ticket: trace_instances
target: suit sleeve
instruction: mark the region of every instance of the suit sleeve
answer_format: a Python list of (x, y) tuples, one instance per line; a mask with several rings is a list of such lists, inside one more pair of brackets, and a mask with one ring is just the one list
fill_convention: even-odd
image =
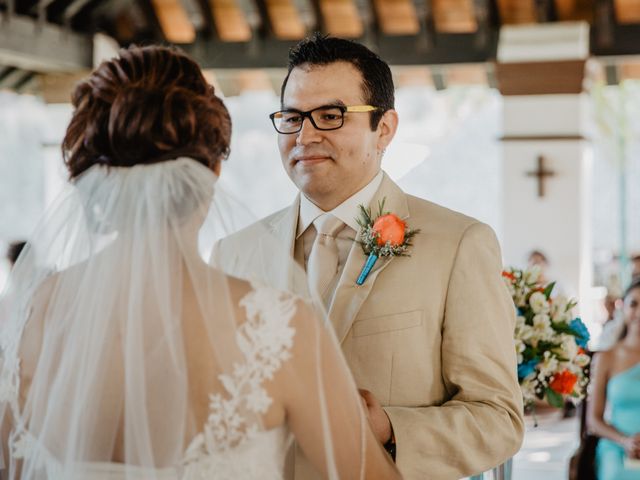
[(397, 448), (397, 464), (406, 479), (448, 479), (459, 478), (485, 471), (505, 461), (519, 450), (524, 432), (521, 394), (516, 375), (516, 356), (513, 338), (515, 323), (514, 306), (501, 277), (502, 266), (500, 248), (492, 229), (481, 223), (473, 223), (462, 235), (450, 275), (441, 334), (442, 375), (449, 399), (441, 405), (415, 408), (403, 407), (385, 407), (394, 429)]

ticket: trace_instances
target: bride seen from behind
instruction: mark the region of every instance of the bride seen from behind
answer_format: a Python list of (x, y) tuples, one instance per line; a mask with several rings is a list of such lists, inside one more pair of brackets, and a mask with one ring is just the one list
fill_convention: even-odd
[[(332, 333), (317, 317), (318, 309), (306, 299), (261, 283), (259, 271), (248, 281), (230, 277), (206, 264), (197, 250), (202, 223), (216, 225), (218, 238), (222, 234), (224, 196), (215, 181), (229, 149), (231, 122), (225, 106), (205, 80), (197, 64), (179, 50), (162, 47), (132, 47), (102, 64), (76, 88), (72, 98), (75, 110), (62, 147), (72, 182), (40, 223), (7, 283), (15, 296), (8, 317), (0, 322), (0, 402), (2, 479), (112, 479), (276, 479), (283, 478), (286, 452), (294, 436), (312, 462), (328, 478), (399, 478), (399, 474), (370, 429), (356, 389)], [(295, 273), (295, 266), (282, 251), (283, 271)]]

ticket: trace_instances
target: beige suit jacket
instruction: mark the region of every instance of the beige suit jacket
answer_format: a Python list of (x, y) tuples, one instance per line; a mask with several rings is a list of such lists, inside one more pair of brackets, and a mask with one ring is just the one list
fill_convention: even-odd
[[(487, 470), (501, 463), (519, 450), (524, 432), (521, 395), (516, 376), (516, 358), (513, 339), (515, 317), (513, 304), (501, 277), (501, 253), (494, 233), (487, 225), (424, 200), (406, 194), (385, 175), (371, 205), (385, 198), (385, 209), (407, 220), (409, 227), (422, 230), (414, 238), (409, 257), (380, 259), (362, 286), (355, 283), (365, 260), (361, 247), (354, 241), (328, 313), (358, 387), (370, 390), (383, 405), (392, 423), (397, 445), (397, 464), (406, 479), (455, 479)], [(294, 251), (299, 202), (299, 197), (293, 205), (222, 241), (216, 248), (218, 259), (232, 270), (235, 258), (256, 241), (256, 235), (265, 227)]]

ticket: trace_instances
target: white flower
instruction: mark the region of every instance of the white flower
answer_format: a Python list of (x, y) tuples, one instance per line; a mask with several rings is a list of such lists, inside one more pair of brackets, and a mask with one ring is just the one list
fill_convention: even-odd
[(583, 368), (587, 366), (590, 362), (590, 357), (587, 355), (580, 353), (575, 356), (574, 361), (574, 362), (578, 367)]
[(565, 334), (561, 334), (561, 344), (562, 356), (569, 361), (573, 361), (578, 353), (578, 347), (575, 341), (575, 338), (571, 335)]
[(535, 347), (541, 341), (552, 341), (555, 331), (551, 328), (551, 324), (549, 316), (545, 314), (539, 314), (534, 316), (533, 321), (534, 326), (530, 327), (531, 331), (531, 342)]
[(558, 360), (555, 355), (552, 355), (550, 351), (545, 351), (543, 355), (543, 359), (540, 363), (538, 368), (540, 373), (538, 378), (544, 378), (549, 376), (553, 374), (558, 371), (559, 364)]
[(533, 316), (533, 326), (536, 331), (546, 331), (551, 330), (552, 332), (550, 318), (547, 314), (541, 313)]
[(515, 292), (512, 296), (514, 301), (514, 304), (518, 307), (525, 307), (526, 305), (526, 292), (522, 289), (520, 288), (515, 290)]
[(535, 401), (536, 397), (535, 393), (536, 387), (539, 383), (535, 377), (535, 372), (524, 379), (521, 384), (521, 388), (524, 402), (527, 403)]
[(523, 357), (522, 353), (525, 351), (526, 347), (525, 343), (521, 340), (517, 338), (515, 340), (515, 348), (517, 356), (517, 360), (518, 364), (522, 363), (523, 361)]
[(543, 293), (537, 291), (532, 294), (529, 299), (529, 303), (532, 309), (535, 314), (544, 313), (548, 313), (550, 308), (549, 303)]
[(568, 323), (572, 318), (571, 311), (567, 309), (569, 303), (567, 298), (563, 296), (559, 296), (554, 299), (553, 304), (551, 308), (551, 316), (554, 323)]
[(527, 342), (531, 340), (534, 336), (534, 332), (533, 327), (525, 324), (520, 327), (516, 329), (516, 332), (515, 337), (523, 341), (523, 342)]
[(537, 283), (541, 273), (541, 268), (537, 265), (535, 265), (530, 268), (524, 271), (523, 273), (523, 277), (524, 281), (528, 284), (533, 284)]
[(515, 294), (515, 288), (513, 284), (507, 279), (504, 279), (506, 285), (510, 295), (513, 298)]

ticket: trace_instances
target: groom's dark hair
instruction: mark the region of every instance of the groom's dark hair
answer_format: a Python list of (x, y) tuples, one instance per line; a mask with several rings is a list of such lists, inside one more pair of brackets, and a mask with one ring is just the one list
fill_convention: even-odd
[(388, 65), (376, 54), (363, 45), (353, 41), (316, 33), (310, 37), (306, 38), (290, 49), (288, 61), (288, 71), (281, 88), (281, 105), (283, 102), (285, 89), (290, 75), (294, 68), (304, 65), (312, 66), (316, 65), (322, 66), (337, 62), (347, 62), (351, 64), (362, 74), (362, 89), (365, 102), (373, 106), (379, 107), (379, 110), (371, 112), (370, 123), (372, 131), (376, 129), (381, 118), (386, 111), (394, 108), (394, 87), (391, 71)]

